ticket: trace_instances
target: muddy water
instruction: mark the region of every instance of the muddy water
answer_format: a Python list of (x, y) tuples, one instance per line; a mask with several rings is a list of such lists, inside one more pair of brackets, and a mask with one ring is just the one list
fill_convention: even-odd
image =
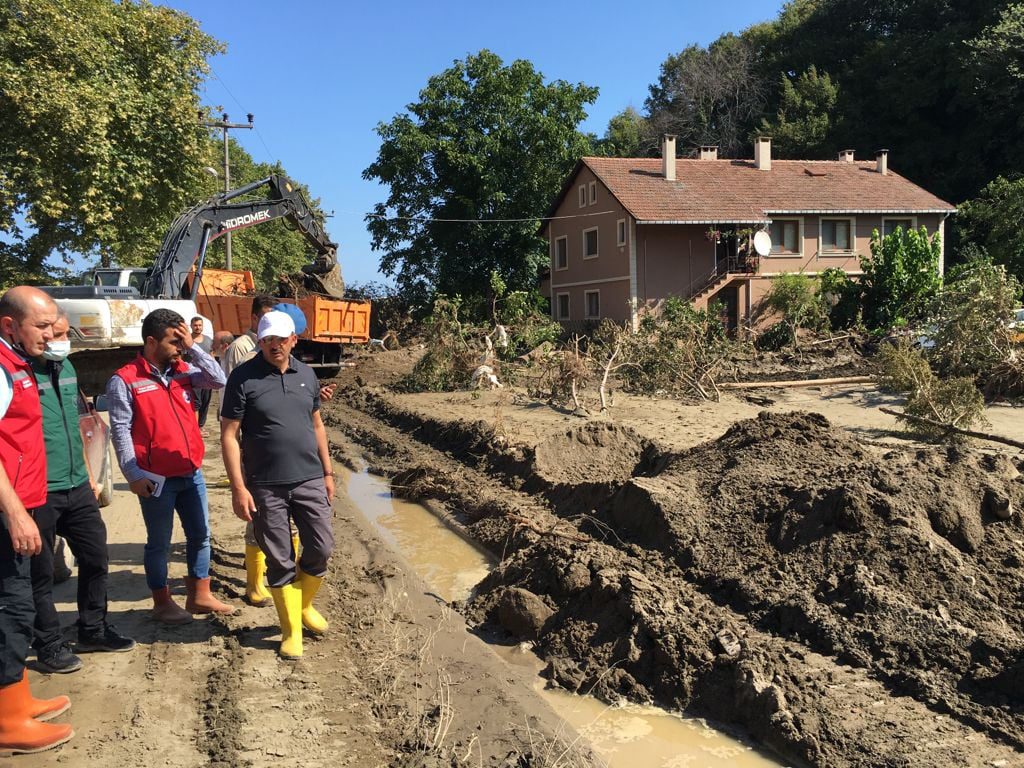
[[(536, 688), (554, 710), (592, 745), (611, 768), (758, 768), (783, 764), (697, 719), (680, 717), (661, 709), (634, 705), (610, 707), (593, 698), (545, 688), (538, 675)], [(364, 472), (345, 473), (348, 493), (354, 503), (375, 526), (379, 533), (438, 595), (447, 601), (466, 599), (492, 566), (488, 555), (458, 534), (423, 505), (392, 498), (387, 481)], [(511, 664), (527, 666), (539, 672), (543, 665), (525, 644), (514, 648), (494, 646), (494, 650)]]

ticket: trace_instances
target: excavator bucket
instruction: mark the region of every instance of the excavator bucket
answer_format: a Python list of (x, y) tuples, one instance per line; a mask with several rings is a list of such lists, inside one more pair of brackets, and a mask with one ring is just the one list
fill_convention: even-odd
[(339, 264), (336, 262), (330, 265), (322, 264), (307, 265), (303, 267), (304, 276), (307, 289), (322, 294), (339, 299), (345, 299), (345, 288)]

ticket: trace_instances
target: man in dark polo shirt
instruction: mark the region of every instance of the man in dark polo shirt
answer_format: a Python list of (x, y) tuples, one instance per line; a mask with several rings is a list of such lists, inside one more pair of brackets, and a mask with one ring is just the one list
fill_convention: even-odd
[[(327, 622), (311, 604), (320, 587), (334, 543), (330, 500), (334, 493), (334, 478), (325, 429), (320, 414), (319, 384), (313, 370), (290, 355), (296, 341), (294, 321), (285, 312), (271, 311), (260, 318), (257, 331), (258, 354), (232, 371), (223, 395), (221, 431), (223, 458), (232, 489), (232, 504), (237, 517), (253, 523), (255, 537), (266, 557), (268, 582), (283, 632), (278, 655), (291, 661), (302, 656), (302, 627), (320, 635), (327, 630)], [(301, 557), (297, 557), (290, 533), (290, 521), (295, 523), (301, 544)]]

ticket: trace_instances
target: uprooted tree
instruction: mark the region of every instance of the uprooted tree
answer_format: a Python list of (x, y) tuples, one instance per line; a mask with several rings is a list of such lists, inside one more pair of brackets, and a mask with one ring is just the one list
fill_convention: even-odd
[(976, 258), (952, 270), (946, 284), (933, 303), (926, 326), (931, 343), (926, 356), (938, 374), (944, 377), (969, 377), (988, 399), (1001, 395), (1018, 396), (1024, 393), (1024, 348), (1013, 339), (1017, 331), (1011, 326), (1021, 294), (1021, 285), (1005, 268), (986, 258)]

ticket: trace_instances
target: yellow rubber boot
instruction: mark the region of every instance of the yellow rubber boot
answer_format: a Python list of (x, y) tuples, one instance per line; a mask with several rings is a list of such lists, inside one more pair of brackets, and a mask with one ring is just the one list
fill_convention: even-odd
[(264, 554), (258, 546), (246, 545), (245, 550), (246, 582), (246, 599), (249, 604), (258, 607), (268, 606), (272, 601), (271, 595), (267, 590), (264, 584), (264, 580), (266, 573), (266, 559)]
[(285, 660), (298, 660), (303, 654), (302, 639), (302, 592), (300, 586), (294, 582), (281, 587), (271, 587), (270, 590), (278, 615), (282, 633), (282, 640), (279, 647), (279, 656)]
[(297, 533), (292, 535), (292, 540), (294, 560), (297, 566), (299, 560), (300, 554), (300, 539)]
[(312, 600), (319, 590), (324, 578), (312, 576), (300, 570), (297, 582), (300, 586), (302, 598), (302, 625), (313, 634), (323, 635), (328, 629), (328, 622), (312, 605)]

